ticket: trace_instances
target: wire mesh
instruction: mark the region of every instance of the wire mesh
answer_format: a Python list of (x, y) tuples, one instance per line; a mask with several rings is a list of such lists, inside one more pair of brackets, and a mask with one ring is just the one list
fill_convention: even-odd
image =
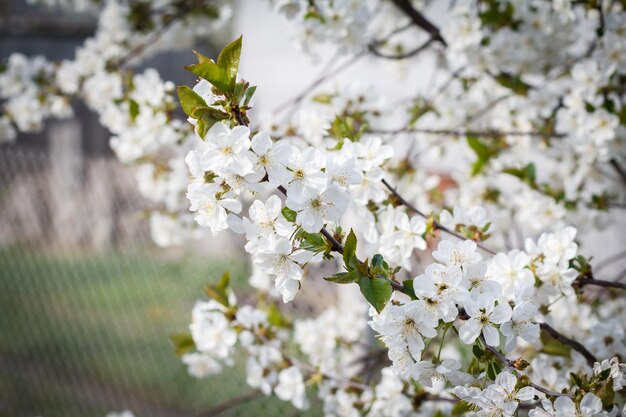
[[(202, 286), (228, 269), (233, 276), (235, 289), (245, 298), (251, 294), (245, 283), (248, 268), (245, 260), (235, 255), (178, 249), (160, 250), (151, 243), (143, 211), (145, 204), (137, 193), (132, 172), (110, 159), (87, 159), (80, 164), (79, 181), (69, 185), (66, 174), (45, 151), (0, 146), (0, 326), (0, 415), (22, 416), (75, 417), (103, 416), (112, 411), (131, 410), (137, 416), (198, 416), (231, 399), (239, 405), (221, 411), (223, 416), (304, 415), (289, 405), (272, 398), (253, 396), (245, 382), (245, 362), (239, 357), (234, 367), (215, 377), (199, 380), (188, 375), (184, 366), (175, 355), (169, 336), (188, 328), (193, 301), (202, 297)], [(303, 297), (297, 306), (300, 315), (306, 315), (332, 301), (333, 293), (311, 287), (309, 298)], [(314, 406), (311, 415), (319, 413), (319, 405)]]

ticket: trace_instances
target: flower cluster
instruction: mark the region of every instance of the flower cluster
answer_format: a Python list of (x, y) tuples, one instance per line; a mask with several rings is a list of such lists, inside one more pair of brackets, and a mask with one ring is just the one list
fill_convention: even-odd
[[(185, 67), (199, 78), (194, 87), (178, 86), (177, 93), (188, 123), (174, 119), (174, 87), (151, 69), (135, 75), (127, 71), (127, 63), (203, 32), (193, 19), (211, 14), (200, 1), (192, 11), (181, 1), (168, 1), (144, 14), (136, 3), (113, 0), (104, 5), (97, 34), (78, 50), (75, 60), (55, 64), (14, 54), (0, 78), (0, 139), (13, 140), (16, 131), (39, 129), (44, 118), (66, 116), (69, 97), (81, 96), (113, 134), (111, 145), (121, 161), (140, 164), (137, 175), (141, 192), (163, 207), (150, 218), (155, 241), (163, 246), (184, 242), (203, 231), (216, 235), (227, 230), (243, 236), (252, 267), (249, 283), (263, 295), (239, 304), (225, 278), (205, 289), (210, 299), (194, 306), (189, 333), (174, 338), (191, 375), (199, 377), (215, 374), (244, 356), (248, 385), (306, 410), (312, 385), (316, 387), (326, 416), (476, 415), (481, 416), (617, 416), (624, 408), (626, 342), (624, 284), (595, 277), (600, 268), (579, 249), (591, 230), (605, 230), (624, 204), (626, 12), (620, 2), (519, 0), (456, 2), (440, 32), (417, 1), (272, 1), (274, 7), (303, 31), (299, 45), (314, 56), (319, 44), (336, 44), (338, 53), (408, 63), (426, 49), (435, 53), (437, 70), (428, 88), (411, 90), (408, 98), (384, 99), (383, 89), (362, 85), (299, 96), (287, 104), (290, 112), (255, 121), (248, 117), (255, 88), (239, 76), (241, 38), (227, 45), (215, 61), (196, 52), (198, 63)], [(305, 282), (331, 270), (326, 280), (347, 288), (343, 300), (314, 317), (289, 320), (282, 305), (295, 299)], [(167, 34), (150, 44), (150, 33)]]

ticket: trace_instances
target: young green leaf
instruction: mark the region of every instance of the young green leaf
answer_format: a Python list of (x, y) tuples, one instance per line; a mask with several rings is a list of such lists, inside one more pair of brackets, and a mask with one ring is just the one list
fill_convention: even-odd
[(183, 333), (179, 333), (170, 335), (170, 339), (174, 345), (176, 355), (181, 356), (186, 353), (195, 349), (196, 347), (192, 337), (188, 331)]
[(323, 278), (327, 281), (333, 282), (339, 284), (346, 284), (353, 283), (358, 281), (360, 276), (359, 272), (357, 270), (353, 270), (350, 272), (344, 272), (338, 273), (332, 276)]
[(467, 136), (466, 139), (468, 144), (477, 156), (477, 160), (472, 164), (472, 171), (471, 175), (474, 176), (481, 172), (490, 159), (497, 153), (496, 150), (489, 147), (482, 142), (476, 137), (472, 136)]
[(498, 373), (495, 366), (495, 362), (489, 362), (487, 366), (487, 375), (490, 380), (495, 380)]
[(192, 113), (192, 117), (197, 117), (197, 123), (196, 127), (198, 134), (198, 136), (204, 140), (207, 131), (216, 123), (220, 121), (228, 119), (229, 116), (225, 113), (219, 110), (207, 107), (200, 107), (195, 109)]
[(230, 280), (230, 276), (229, 272), (224, 272), (220, 279), (216, 285), (212, 285), (210, 284), (205, 286), (204, 290), (207, 295), (214, 300), (227, 307), (229, 306), (229, 301), (227, 291)]
[(521, 169), (515, 168), (508, 168), (503, 170), (503, 172), (516, 177), (525, 182), (533, 188), (537, 188), (536, 179), (536, 166), (532, 163), (530, 163)]
[(198, 61), (200, 64), (208, 62), (213, 62), (213, 60), (205, 56), (199, 52), (194, 50), (193, 51), (194, 55), (197, 57)]
[(529, 84), (524, 83), (520, 76), (516, 76), (509, 74), (505, 73), (501, 73), (494, 78), (500, 85), (513, 91), (515, 94), (525, 96), (528, 92), (530, 88)]
[(472, 410), (472, 405), (469, 403), (465, 401), (460, 401), (455, 404), (455, 405), (451, 411), (451, 415), (454, 417), (459, 417)]
[(204, 287), (204, 291), (207, 296), (212, 299), (227, 307), (229, 306), (228, 296), (227, 296), (225, 291), (219, 290), (216, 286), (212, 285), (207, 285)]
[(247, 107), (256, 90), (257, 86), (252, 86), (248, 88), (247, 89), (244, 94), (244, 100), (243, 105)]
[(475, 343), (472, 348), (472, 352), (475, 357), (480, 360), (484, 357), (485, 353), (478, 343)]
[(206, 107), (207, 105), (204, 99), (197, 94), (193, 89), (187, 86), (178, 86), (177, 89), (178, 97), (182, 108), (185, 113), (190, 116), (193, 114), (195, 109), (199, 107)]
[(344, 247), (343, 256), (344, 261), (346, 269), (351, 270), (355, 268), (353, 264), (355, 256), (356, 251), (357, 239), (352, 229), (351, 229), (346, 239)]
[(222, 275), (217, 285), (217, 287), (220, 291), (224, 291), (227, 289), (230, 282), (230, 273), (227, 271), (222, 274)]
[(227, 80), (231, 89), (234, 87), (239, 66), (242, 43), (242, 35), (237, 39), (225, 46), (219, 55), (217, 61), (217, 65), (226, 71)]
[(417, 300), (417, 297), (414, 290), (414, 285), (413, 280), (410, 279), (408, 280), (403, 281), (403, 287), (402, 292), (407, 295), (413, 300)]
[(359, 280), (359, 286), (362, 293), (366, 299), (379, 313), (383, 310), (393, 291), (391, 284), (388, 280), (380, 278), (374, 278), (372, 279), (366, 276), (361, 276)]
[(210, 61), (186, 66), (185, 69), (206, 80), (215, 86), (223, 93), (228, 93), (231, 88), (226, 70), (214, 63)]
[(134, 122), (140, 111), (139, 105), (135, 100), (131, 99), (129, 101), (129, 113), (131, 117), (131, 120)]
[(297, 213), (287, 207), (283, 207), (281, 210), (283, 217), (287, 220), (292, 223), (295, 223), (297, 215)]

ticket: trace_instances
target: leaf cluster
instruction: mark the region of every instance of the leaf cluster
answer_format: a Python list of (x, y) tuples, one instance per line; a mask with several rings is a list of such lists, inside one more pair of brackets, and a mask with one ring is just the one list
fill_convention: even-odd
[(236, 81), (239, 67), (242, 43), (242, 36), (228, 44), (220, 53), (216, 62), (198, 52), (194, 52), (198, 60), (197, 64), (189, 65), (184, 68), (210, 83), (213, 87), (212, 93), (216, 96), (216, 101), (210, 105), (199, 95), (188, 86), (179, 86), (177, 90), (182, 109), (190, 117), (197, 120), (196, 128), (199, 136), (203, 138), (212, 125), (221, 121), (229, 121), (235, 125), (245, 125), (249, 123), (247, 112), (250, 108), (250, 101), (256, 90), (256, 86), (251, 86), (244, 80)]
[(361, 292), (368, 302), (380, 313), (384, 308), (393, 293), (393, 288), (391, 282), (392, 277), (398, 272), (400, 268), (391, 269), (380, 253), (375, 255), (370, 260), (361, 261), (356, 257), (357, 237), (351, 229), (344, 244), (343, 257), (345, 272), (341, 272), (325, 279), (329, 281), (341, 284), (355, 283), (359, 285)]

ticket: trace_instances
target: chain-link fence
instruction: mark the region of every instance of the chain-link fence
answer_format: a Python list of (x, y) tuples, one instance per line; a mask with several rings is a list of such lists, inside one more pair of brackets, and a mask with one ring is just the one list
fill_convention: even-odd
[[(147, 224), (142, 214), (146, 203), (138, 196), (132, 172), (112, 159), (73, 159), (62, 153), (36, 151), (15, 147), (0, 147), (0, 358), (0, 416), (101, 417), (112, 411), (131, 410), (139, 417), (215, 415), (221, 409), (220, 415), (303, 415), (287, 404), (252, 393), (245, 381), (245, 364), (241, 357), (232, 369), (212, 378), (197, 380), (187, 374), (184, 366), (175, 355), (169, 335), (187, 329), (194, 300), (202, 298), (202, 286), (228, 269), (233, 276), (235, 289), (244, 301), (250, 290), (245, 284), (248, 269), (245, 259), (227, 253), (215, 254), (179, 249), (157, 249), (150, 240)], [(309, 312), (319, 300), (333, 296), (314, 294), (309, 304), (303, 296), (300, 308)]]

